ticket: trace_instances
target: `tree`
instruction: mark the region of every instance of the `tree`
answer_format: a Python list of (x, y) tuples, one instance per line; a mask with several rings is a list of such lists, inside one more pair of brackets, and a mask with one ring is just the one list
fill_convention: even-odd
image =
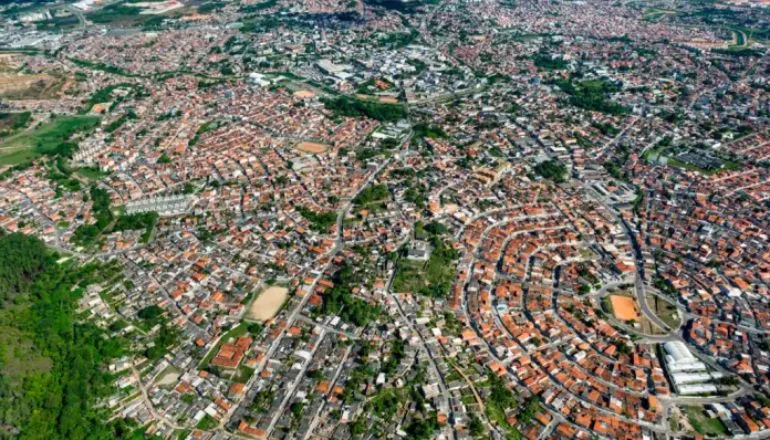
[[(14, 333), (23, 345), (8, 351), (7, 340), (0, 340), (1, 364), (10, 356), (19, 356), (20, 347), (32, 346), (36, 356), (46, 358), (50, 367), (43, 370), (10, 371), (0, 366), (0, 422), (5, 432), (18, 439), (83, 439), (126, 438), (133, 428), (121, 420), (107, 423), (107, 411), (96, 406), (97, 399), (108, 395), (112, 390), (112, 378), (104, 368), (108, 360), (124, 355), (124, 340), (107, 334), (93, 323), (77, 321), (77, 303), (85, 288), (91, 284), (101, 282), (111, 276), (109, 267), (93, 263), (81, 266), (73, 262), (57, 263), (57, 255), (46, 252), (41, 240), (19, 234), (0, 234), (0, 268), (6, 279), (13, 280), (16, 297), (14, 304), (4, 303), (0, 306), (2, 331)], [(6, 249), (19, 249), (19, 254), (6, 254)], [(10, 255), (19, 257), (11, 261), (6, 258)]]
[(20, 233), (6, 234), (0, 230), (0, 299), (6, 301), (25, 290), (37, 276), (42, 272), (52, 263), (48, 257), (44, 244), (38, 240), (32, 240)]
[(556, 159), (542, 161), (534, 167), (534, 171), (541, 176), (547, 179), (553, 180), (555, 182), (559, 183), (565, 181), (566, 167)]

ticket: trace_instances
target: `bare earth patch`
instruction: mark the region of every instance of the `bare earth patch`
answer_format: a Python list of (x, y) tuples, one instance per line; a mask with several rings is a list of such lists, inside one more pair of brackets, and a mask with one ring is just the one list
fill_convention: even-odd
[(301, 142), (296, 145), (297, 149), (303, 152), (309, 153), (318, 154), (326, 152), (329, 148), (329, 146), (325, 144), (312, 142)]
[(357, 94), (356, 97), (360, 99), (367, 100), (373, 100), (381, 103), (388, 104), (398, 104), (399, 102), (397, 98), (393, 96), (377, 96), (371, 95)]
[(610, 298), (614, 315), (618, 319), (625, 321), (634, 320), (638, 320), (641, 316), (635, 301), (633, 298), (627, 296), (617, 295), (611, 295)]
[(179, 380), (180, 374), (176, 369), (169, 367), (163, 372), (161, 374), (159, 378), (155, 384), (161, 387), (170, 387), (176, 384)]
[(61, 88), (65, 83), (65, 79), (44, 73), (39, 74), (6, 74), (0, 75), (0, 96), (12, 100), (37, 99), (50, 99), (59, 97), (59, 92)]
[(298, 90), (292, 94), (295, 95), (293, 96), (303, 99), (313, 98), (315, 95), (315, 93), (309, 90)]
[(383, 96), (379, 98), (380, 103), (394, 104), (398, 104), (398, 102), (399, 102), (397, 98), (392, 96)]
[(261, 292), (257, 298), (252, 302), (248, 309), (246, 317), (256, 321), (263, 322), (273, 318), (279, 310), (288, 297), (289, 289), (281, 286), (271, 286)]

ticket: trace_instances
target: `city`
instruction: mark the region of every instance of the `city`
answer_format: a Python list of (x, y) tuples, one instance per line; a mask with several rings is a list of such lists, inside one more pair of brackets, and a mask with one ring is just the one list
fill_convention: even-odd
[(770, 4), (766, 0), (632, 1), (428, 0), (81, 0), (3, 1), (0, 12), (0, 438), (39, 439), (521, 439), (609, 439), (770, 438), (770, 55)]

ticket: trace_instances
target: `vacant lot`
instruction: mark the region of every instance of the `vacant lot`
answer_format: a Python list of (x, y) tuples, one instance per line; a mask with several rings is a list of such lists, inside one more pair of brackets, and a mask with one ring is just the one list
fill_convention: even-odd
[(93, 116), (67, 116), (52, 119), (36, 128), (19, 133), (4, 140), (0, 145), (0, 164), (14, 165), (34, 158), (43, 154), (55, 154), (68, 139), (76, 133), (93, 129), (98, 123), (100, 118)]
[(647, 301), (657, 316), (672, 328), (677, 328), (680, 324), (680, 318), (676, 306), (660, 298), (657, 295), (649, 294), (647, 296)]
[(63, 85), (66, 81), (66, 78), (62, 76), (56, 76), (44, 73), (36, 74), (19, 74), (12, 73), (0, 75), (0, 97), (11, 100), (40, 99), (49, 99), (58, 98)]
[(178, 381), (180, 376), (180, 372), (173, 366), (169, 366), (159, 375), (157, 380), (154, 384), (163, 388), (169, 388), (174, 386)]
[(297, 149), (303, 152), (309, 153), (318, 154), (326, 152), (329, 148), (329, 146), (325, 144), (312, 142), (301, 142), (295, 146)]
[(623, 321), (635, 320), (639, 320), (640, 316), (638, 308), (634, 299), (631, 297), (619, 295), (611, 295), (610, 299), (612, 306), (613, 312), (616, 318)]
[(142, 26), (146, 28), (150, 28), (159, 24), (163, 19), (171, 17), (177, 17), (183, 14), (185, 8), (178, 7), (178, 4), (165, 2), (140, 2), (134, 3), (125, 1), (110, 4), (102, 8), (87, 13), (86, 16), (91, 22), (114, 26), (123, 26), (127, 27), (136, 26)]
[(5, 73), (15, 73), (20, 70), (24, 63), (24, 55), (17, 53), (0, 53), (0, 72)]
[(301, 90), (298, 90), (293, 93), (294, 96), (300, 98), (304, 99), (313, 98), (315, 95), (315, 93), (309, 90), (303, 90), (305, 89)]
[(251, 304), (247, 313), (247, 318), (257, 321), (262, 322), (266, 321), (274, 317), (288, 297), (289, 289), (279, 286), (270, 286), (262, 292)]
[(399, 293), (415, 293), (435, 297), (443, 297), (448, 294), (450, 285), (455, 273), (454, 262), (458, 256), (456, 251), (439, 240), (433, 240), (433, 247), (428, 261), (411, 260), (402, 256), (398, 261), (395, 275), (392, 286), (393, 291)]
[(704, 412), (702, 408), (693, 406), (687, 406), (682, 408), (683, 412), (687, 415), (688, 420), (690, 424), (696, 432), (703, 435), (721, 437), (725, 435), (725, 430), (724, 426), (720, 420), (715, 418), (711, 418)]
[(371, 95), (357, 94), (356, 97), (360, 99), (376, 101), (380, 103), (387, 104), (398, 104), (399, 102), (397, 98), (393, 96), (377, 96)]

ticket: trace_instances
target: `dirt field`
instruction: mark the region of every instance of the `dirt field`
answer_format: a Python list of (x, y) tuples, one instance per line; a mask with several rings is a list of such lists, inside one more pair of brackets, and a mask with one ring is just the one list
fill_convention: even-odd
[(23, 64), (23, 55), (19, 54), (11, 53), (0, 53), (0, 72), (8, 73), (12, 73), (18, 70)]
[(296, 97), (304, 99), (311, 98), (315, 97), (315, 93), (309, 90), (297, 90), (292, 94)]
[(394, 104), (398, 104), (399, 100), (395, 97), (389, 96), (383, 96), (379, 98), (379, 101), (382, 103)]
[(252, 302), (247, 313), (246, 318), (262, 322), (266, 321), (272, 318), (279, 310), (288, 297), (289, 289), (279, 286), (271, 286), (261, 292), (257, 298)]
[(360, 99), (367, 100), (371, 100), (386, 104), (398, 104), (399, 102), (397, 98), (392, 96), (377, 96), (371, 95), (357, 94), (356, 97)]
[(452, 203), (448, 203), (443, 206), (444, 210), (445, 213), (450, 214), (454, 213), (458, 211), (459, 207), (457, 204)]
[(0, 96), (11, 100), (34, 99), (46, 99), (58, 97), (61, 89), (65, 82), (64, 78), (59, 78), (55, 76), (43, 73), (39, 74), (24, 75), (8, 74), (0, 75)]
[(611, 295), (610, 299), (615, 317), (620, 320), (626, 321), (631, 320), (638, 320), (641, 316), (635, 301), (632, 297), (617, 295)]
[(301, 142), (295, 146), (300, 151), (309, 153), (318, 154), (326, 152), (330, 146), (324, 144), (311, 142)]
[(180, 376), (180, 373), (173, 367), (169, 367), (161, 373), (158, 378), (155, 384), (161, 387), (170, 387), (177, 383)]

